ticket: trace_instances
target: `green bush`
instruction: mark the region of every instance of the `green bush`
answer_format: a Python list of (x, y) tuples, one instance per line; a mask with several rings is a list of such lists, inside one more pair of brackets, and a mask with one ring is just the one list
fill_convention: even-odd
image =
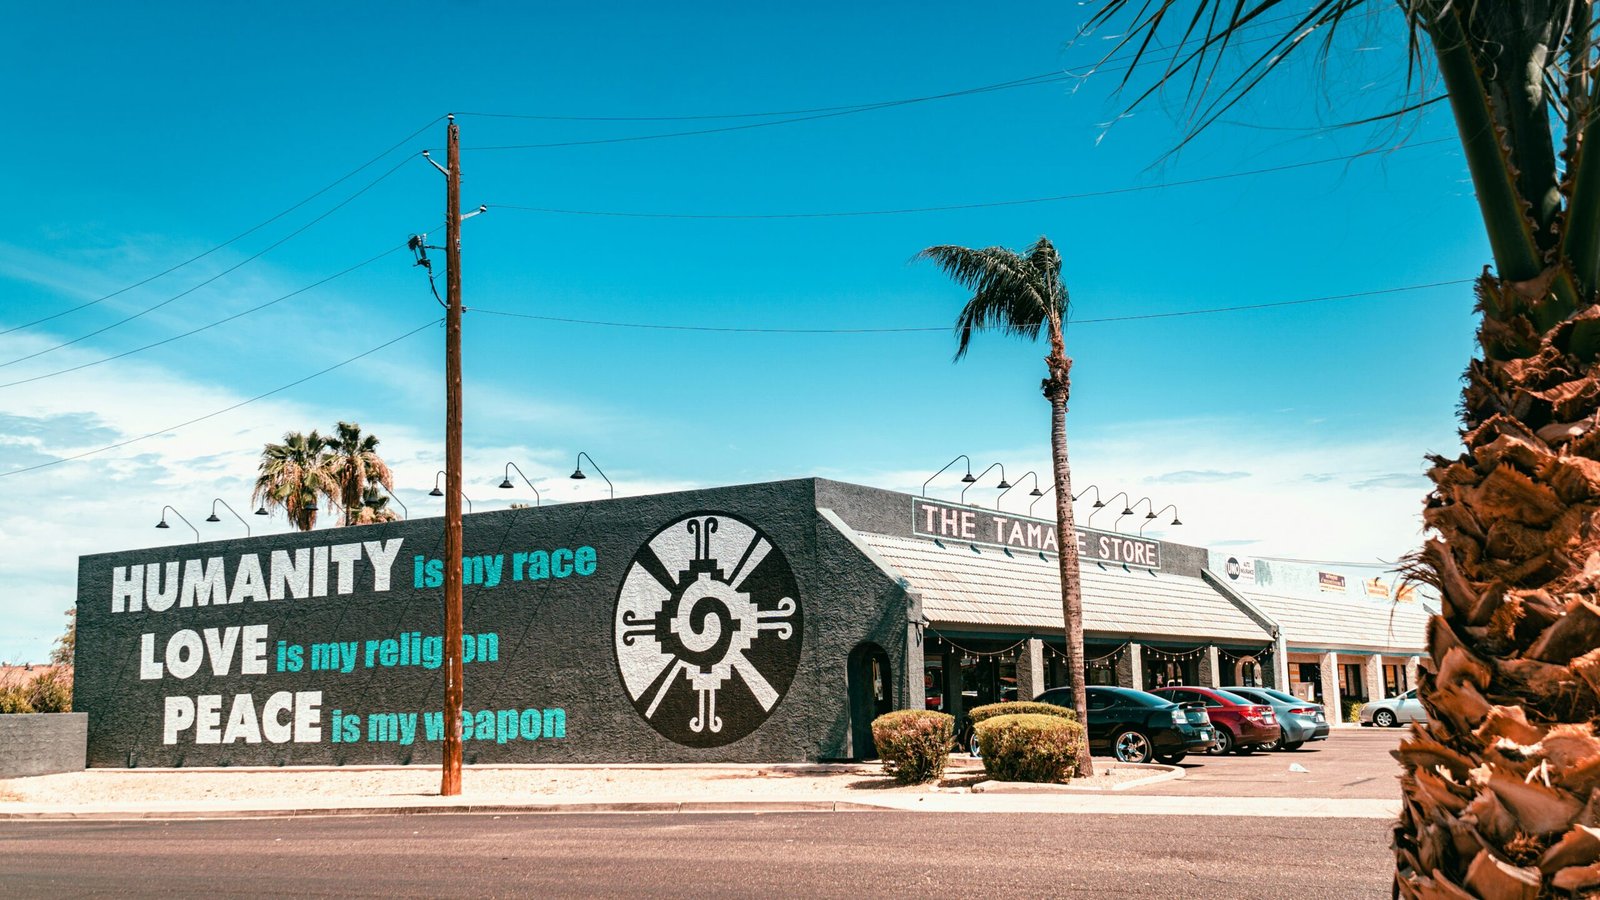
[(989, 704), (973, 708), (968, 713), (974, 725), (993, 717), (1003, 715), (1034, 714), (1060, 717), (1076, 721), (1076, 714), (1074, 710), (1054, 704), (1026, 701), (1013, 701)]
[(41, 713), (59, 713), (71, 711), (72, 693), (72, 678), (59, 669), (51, 669), (40, 674), (26, 685), (27, 700), (33, 711)]
[(986, 770), (996, 780), (1030, 782), (1066, 782), (1075, 775), (1078, 755), (1084, 747), (1086, 736), (1084, 727), (1074, 720), (1051, 714), (1015, 714), (992, 716), (976, 725), (977, 738)]
[(948, 714), (925, 710), (899, 710), (879, 717), (872, 722), (872, 736), (885, 772), (903, 784), (915, 784), (936, 780), (943, 775), (954, 733), (954, 718)]
[(6, 684), (0, 686), (0, 714), (22, 714), (35, 712), (28, 698), (28, 684)]

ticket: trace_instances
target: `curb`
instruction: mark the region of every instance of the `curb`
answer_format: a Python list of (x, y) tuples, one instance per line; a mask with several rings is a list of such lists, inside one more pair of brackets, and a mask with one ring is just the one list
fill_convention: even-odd
[(0, 812), (0, 821), (37, 821), (42, 822), (242, 819), (308, 817), (353, 817), (455, 814), (660, 814), (840, 812), (893, 811), (890, 807), (845, 801), (673, 801), (669, 802), (625, 802), (550, 804), (451, 804), (447, 805), (193, 810), (169, 810)]
[(1014, 782), (990, 780), (979, 782), (971, 787), (972, 793), (1013, 794), (1038, 794), (1084, 792), (1095, 793), (1118, 792), (1186, 777), (1186, 770), (1178, 766), (1169, 766), (1161, 764), (1117, 763), (1115, 768), (1132, 768), (1151, 771), (1150, 775), (1100, 788), (1082, 785), (1050, 783)]

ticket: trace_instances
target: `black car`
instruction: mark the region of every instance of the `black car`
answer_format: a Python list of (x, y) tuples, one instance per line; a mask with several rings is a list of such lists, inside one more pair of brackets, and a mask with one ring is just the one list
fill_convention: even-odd
[[(1146, 692), (1122, 687), (1090, 686), (1086, 688), (1088, 720), (1087, 730), (1091, 751), (1110, 752), (1118, 761), (1142, 763), (1155, 759), (1168, 764), (1175, 764), (1191, 752), (1202, 752), (1213, 742), (1214, 729), (1202, 703), (1178, 704)], [(1039, 695), (1037, 701), (1072, 708), (1072, 696), (1069, 688), (1056, 688)]]

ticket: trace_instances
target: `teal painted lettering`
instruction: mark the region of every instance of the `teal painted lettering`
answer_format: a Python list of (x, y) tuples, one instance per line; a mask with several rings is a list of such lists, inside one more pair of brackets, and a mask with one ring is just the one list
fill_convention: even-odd
[(522, 738), (526, 740), (534, 740), (540, 737), (541, 729), (541, 720), (540, 709), (528, 709), (521, 713), (519, 722)]
[(566, 734), (566, 715), (564, 709), (546, 709), (543, 714), (544, 720), (544, 735), (551, 738), (564, 738)]
[(596, 570), (597, 556), (595, 549), (590, 546), (583, 546), (578, 548), (574, 555), (574, 572), (581, 576), (592, 576)]
[(571, 550), (565, 549), (556, 549), (551, 554), (551, 574), (557, 578), (565, 578), (572, 574), (572, 563), (573, 555)]
[(534, 551), (528, 555), (528, 580), (541, 580), (549, 577), (549, 555), (544, 551)]
[(427, 562), (425, 566), (425, 586), (431, 588), (436, 588), (442, 586), (443, 582), (443, 561), (435, 559)]
[(397, 664), (399, 653), (399, 645), (397, 641), (393, 639), (385, 639), (380, 643), (378, 652), (379, 662), (384, 666), (393, 666)]
[(513, 581), (519, 581), (523, 580), (523, 568), (527, 560), (528, 555), (523, 552), (517, 552), (513, 554)]

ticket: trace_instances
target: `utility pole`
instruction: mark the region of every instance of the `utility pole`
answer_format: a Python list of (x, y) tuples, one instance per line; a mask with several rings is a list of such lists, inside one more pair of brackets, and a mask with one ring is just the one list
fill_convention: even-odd
[(445, 674), (444, 744), (441, 796), (456, 796), (461, 793), (462, 775), (461, 713), (464, 700), (463, 668), (462, 471), (462, 382), (461, 349), (462, 308), (460, 261), (460, 183), (459, 128), (451, 114), (447, 128), (447, 200), (445, 249), (447, 290), (446, 351), (446, 502), (444, 546), (445, 632), (444, 638)]

